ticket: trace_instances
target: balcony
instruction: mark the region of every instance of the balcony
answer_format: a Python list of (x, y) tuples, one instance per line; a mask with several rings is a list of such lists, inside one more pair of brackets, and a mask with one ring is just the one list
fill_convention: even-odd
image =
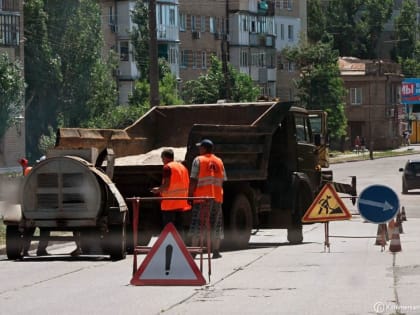
[(249, 36), (249, 45), (252, 46), (267, 47), (271, 47), (271, 48), (275, 47), (275, 36), (262, 33), (250, 33)]
[(0, 11), (17, 12), (19, 12), (19, 0), (0, 0)]

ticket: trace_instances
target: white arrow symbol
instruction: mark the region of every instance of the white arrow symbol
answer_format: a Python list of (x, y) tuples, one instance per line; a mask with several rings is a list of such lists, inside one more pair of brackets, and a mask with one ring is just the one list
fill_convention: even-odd
[(359, 198), (359, 203), (375, 207), (382, 208), (382, 211), (388, 211), (393, 209), (393, 206), (386, 201), (383, 203), (370, 200), (360, 199)]

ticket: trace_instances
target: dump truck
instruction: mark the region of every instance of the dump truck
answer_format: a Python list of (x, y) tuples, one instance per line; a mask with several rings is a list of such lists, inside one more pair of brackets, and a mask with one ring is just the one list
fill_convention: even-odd
[[(223, 210), (225, 230), (224, 247), (243, 248), (247, 246), (253, 229), (262, 228), (288, 229), (288, 242), (299, 243), (303, 241), (301, 218), (325, 183), (332, 183), (338, 192), (356, 196), (356, 182), (354, 177), (350, 183), (334, 183), (332, 171), (328, 169), (328, 152), (327, 115), (321, 111), (309, 111), (291, 102), (252, 102), (162, 106), (155, 106), (126, 129), (104, 129), (60, 128), (57, 132), (56, 146), (48, 152), (46, 159), (35, 166), (22, 184), (21, 213), (13, 215), (19, 220), (5, 220), (7, 227), (6, 247), (8, 258), (20, 258), (23, 240), (29, 236), (25, 231), (30, 228), (39, 227), (55, 231), (70, 231), (78, 235), (84, 253), (103, 251), (116, 259), (124, 258), (126, 251), (132, 249), (132, 205), (127, 200), (133, 197), (152, 197), (151, 188), (161, 183), (162, 165), (160, 154), (165, 148), (172, 148), (175, 153), (175, 160), (181, 160), (190, 170), (193, 159), (199, 154), (196, 144), (203, 138), (210, 138), (214, 143), (214, 153), (223, 160), (227, 176), (224, 186)], [(162, 228), (161, 223), (160, 202), (141, 202), (138, 232), (140, 244), (147, 244), (152, 236), (159, 234)]]

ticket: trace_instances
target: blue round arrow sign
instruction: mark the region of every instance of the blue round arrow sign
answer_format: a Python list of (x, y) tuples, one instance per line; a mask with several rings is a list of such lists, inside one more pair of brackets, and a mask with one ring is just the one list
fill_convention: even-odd
[(385, 223), (389, 221), (395, 217), (399, 209), (400, 205), (399, 199), (396, 193), (390, 188), (386, 186), (382, 185), (371, 185), (364, 189), (360, 194), (357, 203), (360, 215), (365, 219), (370, 222), (378, 224)]

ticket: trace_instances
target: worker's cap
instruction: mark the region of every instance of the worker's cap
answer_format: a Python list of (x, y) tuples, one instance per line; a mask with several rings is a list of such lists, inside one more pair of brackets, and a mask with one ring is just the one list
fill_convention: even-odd
[(20, 158), (18, 161), (21, 166), (27, 166), (28, 164), (28, 160), (25, 158)]
[(202, 146), (208, 148), (212, 148), (214, 145), (212, 141), (208, 139), (202, 139), (204, 140), (200, 140), (202, 141), (196, 144), (198, 146)]
[(46, 156), (45, 155), (41, 156), (38, 160), (35, 161), (38, 163), (46, 159)]

